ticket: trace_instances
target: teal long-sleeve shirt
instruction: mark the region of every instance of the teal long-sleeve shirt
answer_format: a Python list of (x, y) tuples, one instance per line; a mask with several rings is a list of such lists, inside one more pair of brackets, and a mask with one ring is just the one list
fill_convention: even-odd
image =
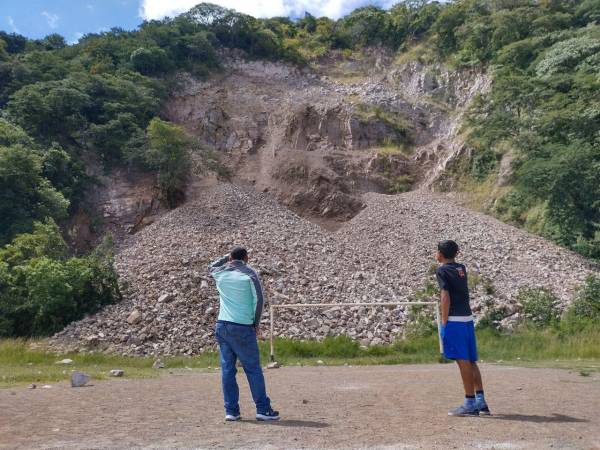
[(264, 300), (260, 279), (256, 271), (244, 262), (239, 260), (229, 261), (229, 255), (226, 255), (209, 265), (209, 271), (215, 280), (220, 299), (219, 320), (246, 325), (259, 325), (262, 313)]

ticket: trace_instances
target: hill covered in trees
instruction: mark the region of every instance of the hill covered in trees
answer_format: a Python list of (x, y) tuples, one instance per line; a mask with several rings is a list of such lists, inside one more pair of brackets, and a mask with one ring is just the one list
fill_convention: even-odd
[(178, 75), (184, 72), (201, 80), (222, 70), (223, 50), (236, 49), (250, 59), (266, 59), (306, 67), (334, 52), (346, 56), (379, 48), (395, 53), (399, 59), (438, 63), (457, 70), (471, 68), (489, 73), (493, 86), (476, 101), (462, 127), (467, 149), (447, 167), (448, 187), (481, 192), (486, 211), (594, 259), (600, 256), (600, 1), (461, 0), (445, 3), (407, 0), (386, 11), (375, 7), (363, 7), (336, 21), (309, 15), (294, 21), (287, 18), (257, 19), (210, 4), (201, 4), (178, 17), (142, 23), (135, 32), (118, 29), (84, 36), (76, 45), (68, 45), (61, 36), (51, 35), (39, 41), (0, 31), (0, 246), (0, 335), (52, 334), (67, 323), (120, 298), (108, 242), (85, 257), (68, 250), (70, 220), (80, 211), (93, 209), (88, 196), (99, 187), (100, 175), (117, 168), (155, 173), (160, 202), (171, 208), (181, 204), (192, 161), (190, 151), (205, 159), (213, 156), (181, 128), (161, 116), (163, 104), (180, 88)]

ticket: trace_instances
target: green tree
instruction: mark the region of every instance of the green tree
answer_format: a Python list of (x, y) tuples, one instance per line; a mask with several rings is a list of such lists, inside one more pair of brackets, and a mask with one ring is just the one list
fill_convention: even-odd
[(120, 162), (124, 157), (127, 158), (136, 155), (139, 151), (140, 142), (143, 135), (143, 130), (138, 126), (138, 121), (132, 113), (125, 112), (117, 114), (114, 118), (103, 124), (91, 124), (90, 131), (91, 145), (106, 163), (113, 164)]
[(61, 49), (67, 46), (67, 43), (64, 37), (56, 33), (54, 33), (47, 36), (40, 42), (43, 47), (47, 50), (54, 50)]
[(191, 165), (189, 150), (191, 143), (190, 138), (180, 126), (154, 118), (150, 123), (146, 131), (148, 143), (144, 156), (144, 160), (149, 167), (158, 171), (158, 183), (165, 203), (170, 207), (176, 207), (184, 199), (184, 190)]
[(541, 77), (547, 77), (556, 73), (576, 69), (579, 65), (584, 64), (591, 57), (596, 56), (600, 48), (600, 38), (596, 38), (588, 35), (574, 38), (559, 42), (549, 49), (545, 54), (543, 58), (537, 65), (536, 70), (536, 74)]
[(600, 0), (583, 0), (576, 10), (576, 17), (582, 26), (591, 22), (598, 24), (600, 21)]
[(36, 148), (37, 146), (33, 139), (20, 127), (0, 117), (0, 146), (9, 147), (15, 145), (20, 145), (29, 148)]
[(0, 260), (12, 267), (22, 265), (33, 259), (44, 257), (48, 257), (52, 259), (59, 260), (66, 259), (68, 252), (68, 248), (62, 237), (60, 230), (54, 221), (49, 218), (44, 223), (40, 222), (34, 222), (32, 232), (20, 234), (15, 237), (12, 242), (0, 250)]
[(49, 139), (76, 139), (88, 123), (83, 112), (92, 105), (92, 98), (83, 91), (82, 87), (68, 80), (62, 81), (40, 82), (31, 85), (27, 85), (14, 94), (8, 106), (10, 112), (15, 121), (34, 136)]
[(132, 52), (130, 59), (133, 66), (137, 71), (145, 75), (153, 75), (165, 73), (171, 69), (172, 64), (165, 50), (157, 47), (152, 47), (150, 48), (139, 48)]
[(568, 309), (568, 313), (578, 318), (591, 319), (597, 321), (600, 317), (600, 276), (589, 275), (577, 292), (572, 303)]
[(458, 46), (458, 40), (456, 34), (457, 30), (467, 19), (466, 11), (468, 7), (465, 2), (454, 2), (442, 10), (432, 26), (432, 30), (434, 35), (434, 42), (439, 52), (444, 55), (448, 55), (457, 50)]
[(53, 188), (48, 180), (42, 176), (42, 158), (19, 145), (10, 147), (0, 147), (0, 243), (4, 243), (17, 233), (31, 230), (34, 221), (51, 217), (57, 220), (65, 218), (69, 203), (64, 196)]
[(560, 312), (558, 308), (559, 300), (552, 292), (546, 289), (538, 288), (521, 288), (517, 296), (517, 301), (522, 305), (525, 318), (532, 325), (541, 327), (550, 325), (558, 322), (560, 316)]
[(24, 52), (26, 48), (28, 42), (27, 38), (19, 34), (15, 33), (7, 33), (3, 31), (0, 31), (0, 37), (6, 44), (6, 51), (11, 54), (15, 54)]
[(0, 38), (0, 62), (4, 62), (9, 60), (10, 57), (7, 51), (6, 50), (7, 45), (5, 41), (4, 40)]
[(106, 239), (91, 255), (81, 258), (67, 258), (66, 245), (56, 225), (52, 221), (45, 224), (35, 223), (33, 234), (21, 234), (9, 245), (0, 251), (0, 336), (44, 336), (57, 332), (70, 322), (97, 311), (101, 306), (120, 300), (117, 276), (113, 268), (112, 243)]
[(361, 47), (370, 45), (383, 44), (390, 42), (390, 20), (385, 11), (380, 8), (373, 6), (369, 6), (356, 9), (339, 21), (340, 32), (346, 36), (351, 47)]

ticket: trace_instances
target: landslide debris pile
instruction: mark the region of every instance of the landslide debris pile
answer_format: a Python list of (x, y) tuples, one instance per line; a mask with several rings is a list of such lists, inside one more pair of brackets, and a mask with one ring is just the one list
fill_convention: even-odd
[[(365, 196), (367, 208), (336, 233), (330, 233), (296, 215), (265, 194), (228, 184), (220, 184), (203, 192), (198, 198), (171, 212), (130, 238), (118, 255), (116, 266), (122, 278), (126, 299), (119, 304), (109, 306), (97, 314), (72, 324), (52, 338), (51, 346), (62, 349), (96, 349), (126, 354), (153, 355), (196, 354), (214, 347), (213, 329), (218, 309), (218, 296), (207, 270), (208, 262), (227, 252), (235, 243), (248, 246), (252, 264), (262, 275), (267, 301), (304, 303), (368, 302), (408, 300), (431, 279), (433, 248), (439, 239), (451, 237), (460, 241), (473, 281), (473, 302), (480, 313), (491, 305), (503, 305), (509, 321), (519, 315), (514, 297), (520, 285), (550, 287), (566, 302), (574, 287), (591, 269), (584, 259), (540, 239), (490, 218), (453, 205), (449, 199), (422, 192), (413, 192), (396, 196), (369, 194)], [(298, 338), (321, 338), (327, 335), (347, 334), (367, 345), (392, 341), (403, 330), (408, 314), (406, 308), (358, 307), (281, 312), (276, 323), (277, 335)], [(268, 326), (268, 314), (263, 314), (264, 329)]]

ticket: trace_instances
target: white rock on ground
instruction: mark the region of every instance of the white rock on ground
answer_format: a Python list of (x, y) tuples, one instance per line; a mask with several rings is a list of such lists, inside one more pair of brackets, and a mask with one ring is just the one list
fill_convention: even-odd
[(73, 363), (73, 360), (67, 358), (56, 362), (56, 364), (65, 365), (69, 365)]

